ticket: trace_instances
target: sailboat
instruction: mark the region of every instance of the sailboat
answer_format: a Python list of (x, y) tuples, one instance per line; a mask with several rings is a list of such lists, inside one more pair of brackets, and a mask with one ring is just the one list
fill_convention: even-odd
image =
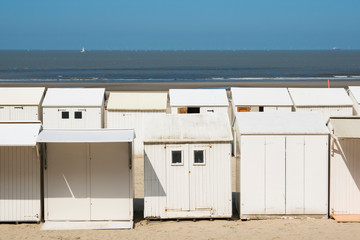
[(85, 48), (83, 46), (82, 49), (80, 52), (83, 53), (85, 52)]

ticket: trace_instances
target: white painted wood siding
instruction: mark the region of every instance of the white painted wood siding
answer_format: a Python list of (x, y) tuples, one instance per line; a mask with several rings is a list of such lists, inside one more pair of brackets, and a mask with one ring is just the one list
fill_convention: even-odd
[(34, 147), (0, 147), (0, 222), (27, 222), (31, 221), (38, 222), (40, 221), (40, 160), (37, 155), (36, 148)]
[(41, 120), (40, 116), (39, 115), (39, 107), (37, 106), (0, 106), (0, 121), (36, 121)]
[(342, 116), (353, 116), (353, 107), (351, 106), (331, 106), (329, 107), (296, 107), (296, 110), (294, 110), (298, 112), (303, 111), (317, 111), (321, 112), (325, 123), (326, 122), (327, 122), (329, 118), (329, 117)]
[[(102, 128), (103, 123), (102, 114), (102, 108), (90, 107), (83, 108), (81, 107), (58, 107), (60, 108), (54, 107), (43, 107), (43, 128), (46, 129), (97, 129)], [(62, 119), (62, 114), (63, 110), (69, 112), (69, 119)], [(75, 119), (74, 115), (76, 111), (82, 112), (82, 119)]]
[(135, 157), (143, 158), (144, 150), (143, 142), (144, 132), (144, 117), (151, 115), (161, 115), (167, 113), (163, 111), (145, 111), (147, 112), (139, 111), (107, 111), (107, 122), (106, 126), (110, 129), (134, 129), (136, 137), (134, 141), (134, 151)]
[(338, 143), (332, 139), (330, 154), (330, 208), (329, 210), (330, 214), (360, 214), (360, 143), (360, 139), (340, 139)]
[[(195, 143), (191, 144), (173, 144), (165, 146), (164, 144), (145, 144), (145, 195), (144, 218), (192, 218), (213, 217), (226, 218), (231, 217), (232, 213), (231, 171), (231, 147), (230, 143), (203, 144)], [(183, 149), (184, 154), (184, 166), (171, 166), (171, 158), (169, 159), (171, 149)], [(202, 166), (195, 166), (193, 163), (193, 151), (197, 149), (204, 149), (206, 165)], [(188, 205), (190, 210), (181, 211), (180, 208), (187, 208)], [(170, 207), (172, 211), (167, 211)]]
[[(205, 107), (199, 107), (200, 109), (200, 114), (213, 113), (228, 114), (228, 106), (218, 107), (214, 107), (207, 106)], [(183, 108), (188, 106), (178, 106), (176, 107), (171, 107), (171, 113), (174, 114), (178, 114), (178, 108)], [(191, 107), (193, 107), (192, 105)]]

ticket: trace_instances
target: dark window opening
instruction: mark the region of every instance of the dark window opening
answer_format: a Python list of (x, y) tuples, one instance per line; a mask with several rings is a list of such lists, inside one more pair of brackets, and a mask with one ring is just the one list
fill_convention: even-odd
[(209, 110), (206, 111), (208, 112), (214, 112), (214, 110), (213, 109), (209, 109)]
[(15, 107), (15, 109), (22, 109), (23, 111), (23, 107)]
[(74, 115), (75, 119), (82, 119), (82, 112), (75, 112)]
[(62, 114), (62, 119), (69, 119), (69, 112), (63, 111)]
[(194, 151), (194, 163), (197, 164), (204, 164), (204, 151), (200, 150), (202, 151), (197, 150), (199, 151)]
[(182, 152), (180, 151), (172, 151), (172, 164), (181, 164), (182, 162), (182, 155), (181, 157)]
[(264, 112), (264, 107), (263, 106), (259, 106), (259, 112)]
[(189, 114), (193, 114), (200, 113), (200, 107), (188, 107), (187, 110), (188, 115)]

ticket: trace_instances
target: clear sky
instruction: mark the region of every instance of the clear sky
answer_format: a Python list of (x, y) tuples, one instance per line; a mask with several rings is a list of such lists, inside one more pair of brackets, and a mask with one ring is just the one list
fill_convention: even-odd
[(285, 49), (329, 49), (335, 46), (342, 49), (360, 49), (360, 0), (175, 0), (38, 0), (0, 0), (0, 49), (79, 49), (83, 46), (88, 49), (121, 50), (141, 49), (146, 50), (170, 49), (179, 50), (206, 50)]

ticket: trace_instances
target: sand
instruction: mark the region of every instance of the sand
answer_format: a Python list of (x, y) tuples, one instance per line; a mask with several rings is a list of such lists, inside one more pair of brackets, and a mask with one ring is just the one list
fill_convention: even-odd
[(83, 239), (99, 239), (103, 240), (110, 239), (173, 239), (177, 240), (194, 239), (257, 239), (255, 240), (264, 239), (325, 239), (329, 240), (334, 239), (349, 239), (354, 240), (360, 238), (360, 225), (351, 223), (345, 224), (341, 224), (337, 223), (333, 220), (315, 219), (295, 219), (291, 220), (285, 219), (280, 219), (276, 220), (254, 220), (245, 222), (238, 220), (213, 220), (215, 221), (204, 220), (193, 222), (188, 220), (179, 222), (171, 221), (152, 221), (148, 223), (144, 220), (137, 221), (133, 230), (95, 230), (51, 231), (40, 231), (41, 225), (33, 224), (22, 224), (16, 225), (0, 224), (0, 240), (6, 240), (25, 239), (30, 240), (47, 239), (57, 239), (61, 240), (74, 239), (78, 240)]

